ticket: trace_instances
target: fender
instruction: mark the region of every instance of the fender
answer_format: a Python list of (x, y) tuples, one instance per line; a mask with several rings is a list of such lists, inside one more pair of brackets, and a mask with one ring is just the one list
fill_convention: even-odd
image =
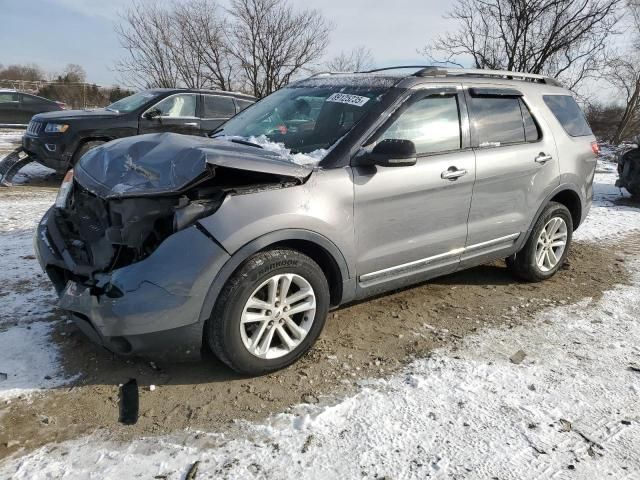
[(231, 255), (231, 257), (220, 270), (213, 281), (205, 297), (200, 315), (200, 322), (203, 326), (210, 315), (217, 299), (226, 282), (241, 264), (248, 258), (255, 253), (262, 250), (271, 245), (288, 240), (303, 240), (311, 242), (325, 249), (331, 256), (338, 266), (343, 283), (340, 305), (349, 301), (355, 296), (356, 280), (350, 277), (347, 263), (342, 253), (334, 243), (324, 236), (314, 231), (302, 229), (284, 229), (268, 233), (246, 244)]
[(558, 186), (549, 194), (541, 204), (535, 214), (525, 234), (520, 236), (520, 238), (517, 243), (516, 252), (521, 250), (528, 239), (536, 223), (540, 217), (544, 209), (549, 203), (553, 197), (564, 191), (571, 191), (576, 194), (580, 201), (583, 212), (582, 216), (582, 220), (584, 220), (585, 212), (584, 214), (585, 209), (583, 200), (576, 185), (566, 183)]

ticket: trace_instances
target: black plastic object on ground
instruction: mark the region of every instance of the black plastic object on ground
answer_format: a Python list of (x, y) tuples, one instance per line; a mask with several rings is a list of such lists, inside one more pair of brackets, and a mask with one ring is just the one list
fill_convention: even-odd
[(0, 162), (0, 186), (10, 186), (14, 176), (19, 170), (32, 161), (31, 157), (20, 147), (3, 158)]
[(619, 178), (615, 185), (619, 187), (623, 187), (633, 196), (640, 197), (640, 148), (635, 148), (621, 155), (618, 161), (618, 168)]
[(136, 379), (131, 379), (120, 388), (120, 422), (126, 425), (132, 425), (137, 423), (139, 412), (139, 400), (138, 385)]

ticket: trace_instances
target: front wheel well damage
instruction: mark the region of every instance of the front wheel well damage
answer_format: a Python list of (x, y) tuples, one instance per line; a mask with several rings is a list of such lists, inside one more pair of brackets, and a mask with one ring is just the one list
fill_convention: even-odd
[(327, 280), (330, 290), (330, 306), (337, 306), (341, 303), (343, 292), (343, 282), (341, 272), (337, 262), (329, 252), (321, 246), (311, 241), (307, 240), (292, 239), (278, 242), (268, 246), (265, 250), (284, 248), (290, 248), (306, 255), (316, 262), (322, 270)]
[(565, 206), (571, 214), (573, 225), (574, 232), (578, 227), (580, 225), (582, 213), (582, 206), (580, 198), (578, 194), (572, 190), (567, 189), (556, 194), (550, 201), (559, 203)]

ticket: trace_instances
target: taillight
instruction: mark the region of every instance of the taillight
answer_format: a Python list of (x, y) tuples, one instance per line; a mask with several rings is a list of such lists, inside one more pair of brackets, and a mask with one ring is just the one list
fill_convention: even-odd
[(73, 168), (66, 173), (66, 174), (61, 185), (56, 198), (55, 205), (58, 208), (65, 208), (70, 193), (73, 185)]
[(596, 142), (592, 142), (591, 145), (592, 152), (597, 156), (599, 156), (600, 152), (600, 148), (598, 143)]

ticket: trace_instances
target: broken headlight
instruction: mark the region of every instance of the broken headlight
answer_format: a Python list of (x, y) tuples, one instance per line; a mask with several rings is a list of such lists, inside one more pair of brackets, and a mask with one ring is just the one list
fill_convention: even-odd
[(202, 201), (192, 201), (187, 204), (176, 209), (174, 214), (173, 225), (174, 231), (179, 231), (192, 224), (199, 219), (212, 215), (220, 206), (222, 203), (222, 198), (217, 199)]
[(66, 206), (67, 202), (73, 186), (73, 168), (67, 172), (59, 189), (55, 202), (55, 207), (62, 209)]

